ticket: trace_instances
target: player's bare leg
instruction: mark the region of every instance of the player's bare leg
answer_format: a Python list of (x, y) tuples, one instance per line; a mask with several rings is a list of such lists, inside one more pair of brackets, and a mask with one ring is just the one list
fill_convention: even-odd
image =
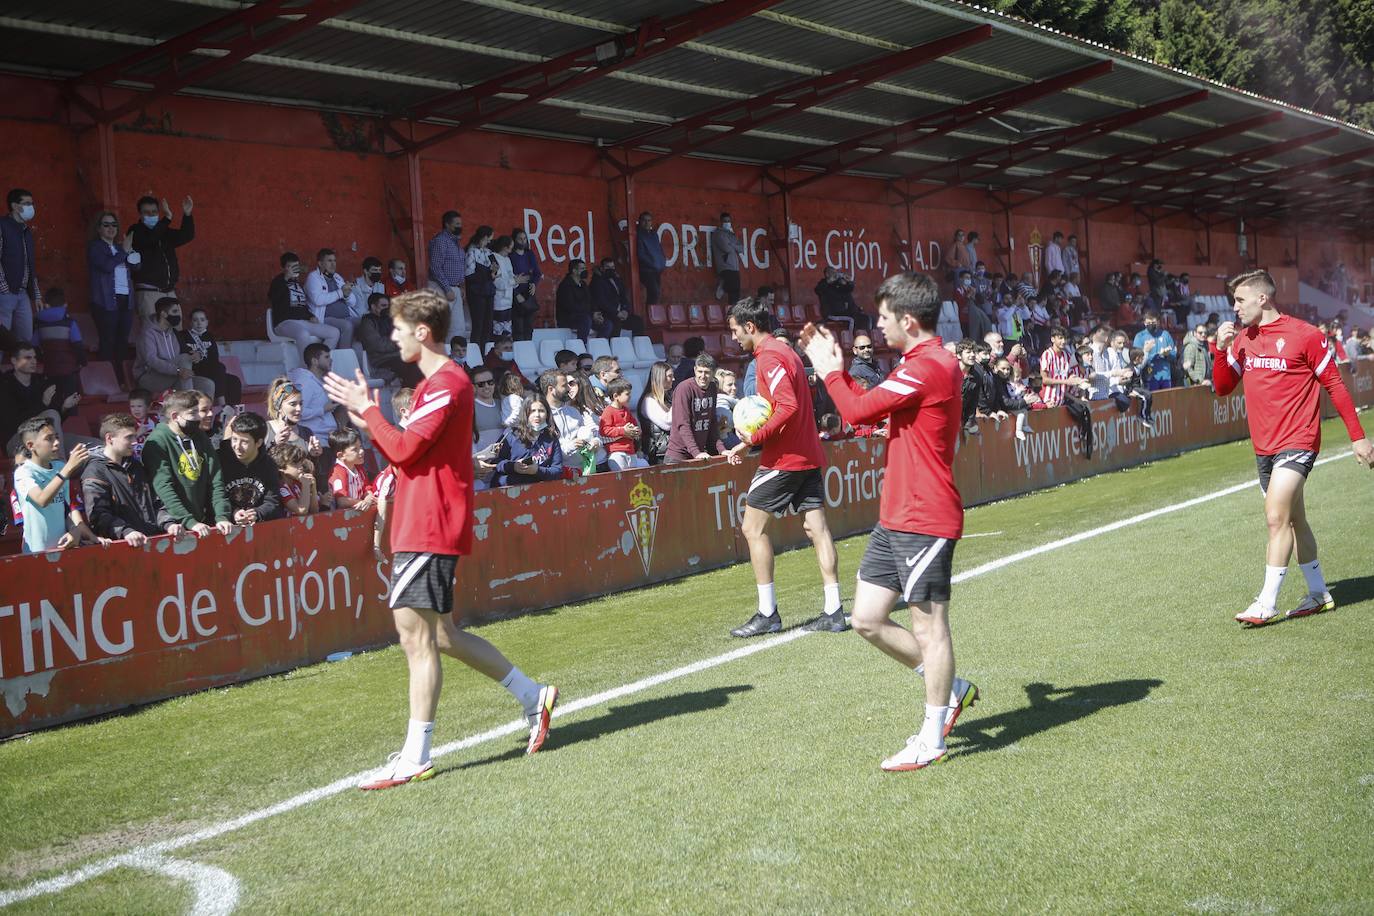
[(898, 593), (869, 582), (859, 579), (856, 586), (851, 618), (852, 627), (866, 640), (905, 667), (913, 670), (922, 665), (923, 659), (919, 645), (912, 631), (892, 620), (891, 616), (900, 597)]
[(526, 753), (537, 752), (546, 740), (552, 711), (558, 699), (558, 687), (536, 683), (514, 665), (490, 642), (457, 626), (451, 615), (444, 615), (437, 632), (437, 648), (444, 654), (459, 661), (505, 687), (521, 704), (531, 729)]
[(440, 615), (432, 609), (393, 608), (393, 615), (402, 648), (407, 658), (409, 678), (409, 703), (410, 717), (405, 744), (400, 752), (392, 755), (385, 766), (362, 781), (358, 787), (364, 789), (385, 789), (432, 777), (434, 769), (430, 754), (434, 721), (443, 678), (437, 641)]
[(1305, 486), (1298, 488), (1291, 514), (1291, 525), (1293, 530), (1295, 551), (1299, 567), (1306, 581), (1308, 592), (1286, 616), (1292, 617), (1303, 617), (1335, 608), (1335, 600), (1328, 589), (1318, 558), (1318, 549), (1315, 535), (1308, 521), (1305, 509)]
[(803, 517), (803, 527), (815, 550), (823, 584), (824, 602), (822, 615), (807, 625), (808, 630), (831, 632), (844, 632), (850, 628), (843, 613), (838, 575), (838, 556), (823, 508), (806, 511)]
[(1315, 540), (1306, 522), (1305, 511), (1299, 510), (1305, 478), (1300, 472), (1281, 466), (1273, 469), (1265, 495), (1265, 515), (1268, 533), (1264, 582), (1258, 595), (1249, 608), (1235, 617), (1239, 622), (1252, 626), (1258, 626), (1282, 620), (1285, 615), (1276, 610), (1278, 596), (1298, 538), (1294, 527), (1295, 509), (1300, 516), (1305, 539), (1304, 553), (1309, 546), (1315, 558)]
[(745, 638), (781, 631), (781, 622), (777, 609), (774, 585), (774, 550), (766, 529), (770, 513), (746, 504), (740, 531), (747, 543), (758, 592), (758, 607), (756, 613), (744, 624), (732, 630), (731, 634), (736, 637)]

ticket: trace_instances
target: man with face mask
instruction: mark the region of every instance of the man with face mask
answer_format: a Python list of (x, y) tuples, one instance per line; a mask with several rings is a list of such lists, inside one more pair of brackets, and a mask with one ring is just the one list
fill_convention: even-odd
[(353, 285), (350, 309), (356, 323), (369, 313), (368, 303), (370, 296), (375, 293), (385, 294), (386, 285), (383, 280), (383, 264), (379, 258), (369, 256), (363, 260), (361, 273)]
[(643, 334), (643, 322), (633, 313), (628, 290), (623, 280), (618, 275), (614, 258), (603, 257), (590, 281), (590, 293), (593, 325), (599, 335), (609, 339), (622, 330), (628, 330), (635, 334)]
[(1172, 386), (1172, 364), (1177, 356), (1177, 350), (1173, 339), (1169, 332), (1161, 327), (1159, 309), (1151, 307), (1144, 311), (1144, 329), (1138, 332), (1133, 342), (1133, 346), (1145, 352), (1145, 362), (1142, 373), (1142, 378), (1151, 392)]
[(36, 275), (34, 239), (29, 224), (36, 214), (32, 195), (28, 190), (14, 188), (7, 194), (8, 216), (0, 221), (0, 325), (10, 329), (21, 341), (31, 341), (33, 337), (33, 315), (43, 305)]
[(741, 255), (743, 251), (743, 243), (734, 232), (730, 213), (721, 213), (719, 226), (711, 236), (711, 252), (718, 279), (718, 286), (723, 293), (727, 304), (732, 305), (740, 299), (740, 285)]
[(404, 260), (397, 258), (389, 261), (386, 275), (384, 281), (384, 291), (389, 299), (414, 288), (408, 277), (408, 266)]
[(556, 319), (558, 326), (572, 330), (579, 339), (586, 340), (591, 336), (592, 310), (590, 292), (587, 282), (587, 273), (586, 262), (581, 259), (570, 259), (567, 274), (559, 285), (556, 296)]
[(137, 313), (145, 324), (153, 321), (155, 303), (165, 296), (175, 297), (179, 271), (176, 250), (194, 239), (193, 200), (188, 194), (182, 202), (182, 219), (180, 227), (174, 229), (171, 224), (173, 213), (166, 199), (159, 201), (150, 192), (138, 200), (139, 220), (127, 230), (133, 238), (133, 250), (139, 253), (141, 260), (132, 272), (136, 295)]
[(650, 305), (659, 303), (661, 274), (666, 266), (666, 258), (657, 229), (650, 213), (646, 211), (640, 214), (636, 228), (636, 238), (639, 278), (645, 293), (645, 304)]
[(194, 388), (213, 398), (216, 391), (212, 380), (194, 376), (192, 357), (183, 352), (177, 333), (182, 323), (182, 310), (180, 302), (176, 298), (165, 296), (155, 302), (152, 320), (148, 321), (138, 337), (134, 375), (139, 387), (158, 392), (171, 388), (182, 390)]
[(509, 255), (512, 269), (518, 283), (513, 292), (513, 339), (518, 340), (532, 340), (533, 321), (539, 310), (536, 291), (543, 276), (538, 257), (529, 244), (528, 236), (524, 229), (516, 227), (510, 232), (514, 247)]
[(462, 229), (462, 216), (455, 210), (445, 211), (441, 219), (443, 228), (428, 243), (428, 287), (446, 296), (450, 304), (452, 319), (450, 333), (469, 336), (470, 325), (464, 305), (463, 294), (467, 273), (466, 252), (461, 243)]

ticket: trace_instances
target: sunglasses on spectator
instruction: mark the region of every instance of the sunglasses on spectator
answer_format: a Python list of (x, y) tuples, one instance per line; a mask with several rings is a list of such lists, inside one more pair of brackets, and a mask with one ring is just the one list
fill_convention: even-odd
[(873, 349), (873, 345), (857, 345), (857, 344), (853, 346), (853, 349), (858, 350), (869, 350)]
[(99, 224), (101, 228), (106, 227), (116, 227), (117, 229), (118, 224), (117, 222), (109, 221), (103, 221)]
[(494, 385), (495, 383), (494, 379), (490, 379), (475, 380), (474, 385), (481, 386)]

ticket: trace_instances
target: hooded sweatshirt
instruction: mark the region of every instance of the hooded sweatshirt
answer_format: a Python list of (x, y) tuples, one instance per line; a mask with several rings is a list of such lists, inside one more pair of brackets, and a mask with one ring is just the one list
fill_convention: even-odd
[(258, 453), (254, 460), (246, 465), (234, 454), (230, 442), (226, 440), (220, 443), (219, 456), (226, 495), (233, 510), (256, 509), (258, 522), (281, 517), (283, 513), (282, 485), (278, 468), (269, 455), (265, 444), (260, 446)]
[(179, 436), (164, 422), (158, 425), (144, 444), (142, 459), (150, 477), (155, 494), (175, 521), (187, 527), (200, 523), (212, 525), (219, 521), (232, 521), (232, 507), (227, 497), (219, 458), (207, 435), (197, 427)]
[(119, 463), (112, 461), (102, 452), (96, 452), (81, 471), (82, 494), (90, 526), (101, 537), (120, 539), (134, 531), (150, 536), (162, 535), (175, 521), (165, 509), (158, 505), (144, 467), (138, 459), (131, 457)]

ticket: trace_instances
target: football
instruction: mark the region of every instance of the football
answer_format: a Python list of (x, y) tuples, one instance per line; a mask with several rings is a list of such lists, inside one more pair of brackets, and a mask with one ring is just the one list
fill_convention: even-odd
[(742, 397), (734, 407), (733, 414), (735, 428), (751, 436), (766, 423), (773, 411), (772, 405), (764, 398), (758, 395)]

